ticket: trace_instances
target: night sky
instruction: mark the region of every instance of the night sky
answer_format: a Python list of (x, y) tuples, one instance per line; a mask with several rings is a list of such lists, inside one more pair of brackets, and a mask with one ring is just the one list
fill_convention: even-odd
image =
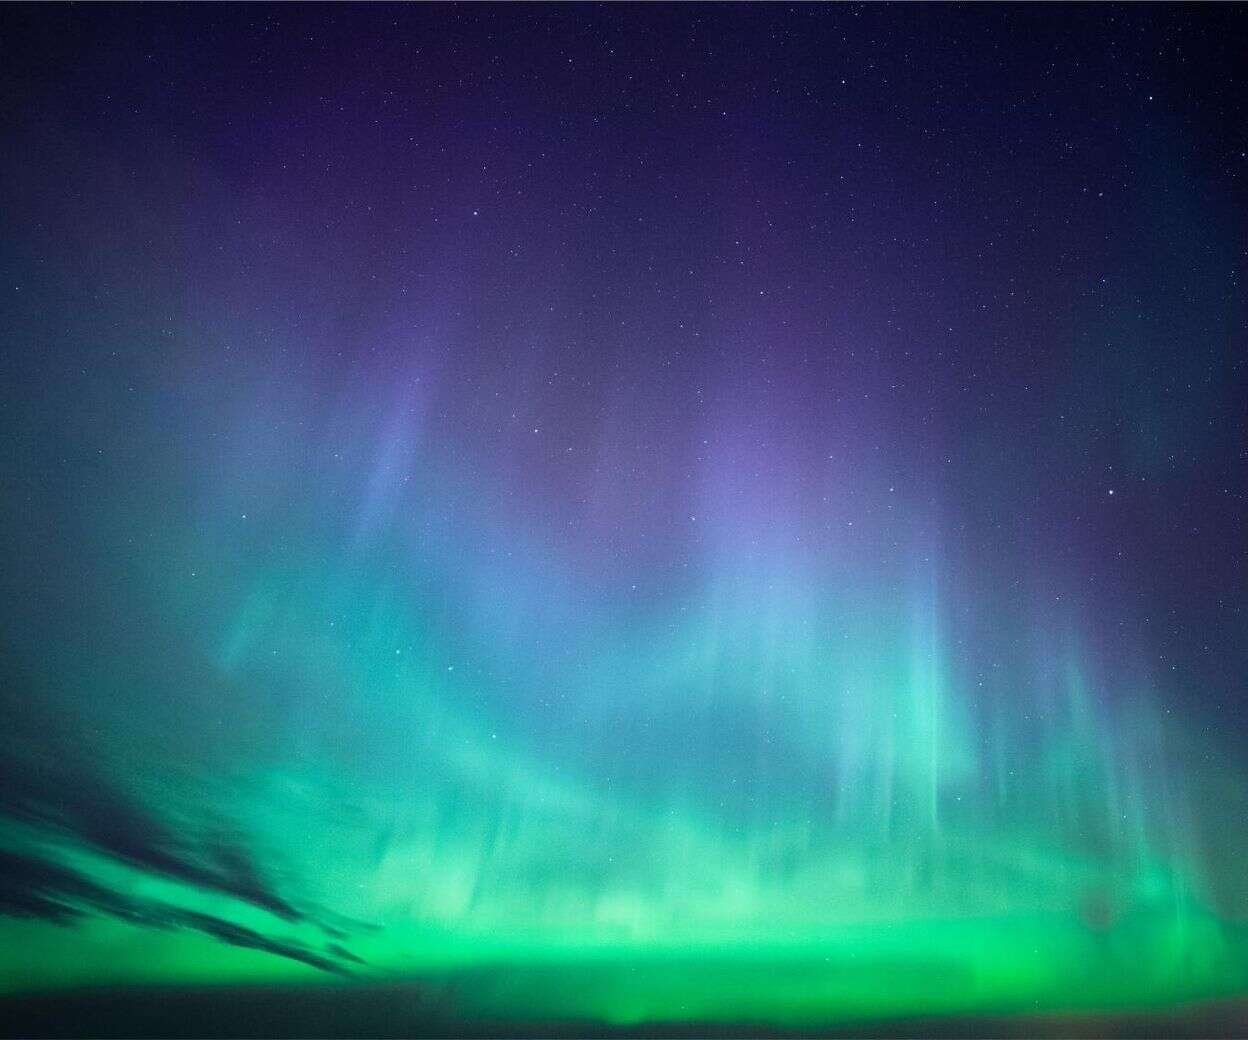
[(0, 14), (0, 1012), (19, 1032), (354, 1033), (867, 1028), (865, 1024), (1027, 1015), (1168, 1016), (1167, 1033), (1248, 995), (1248, 17), (1243, 6), (775, 6), (6, 6)]

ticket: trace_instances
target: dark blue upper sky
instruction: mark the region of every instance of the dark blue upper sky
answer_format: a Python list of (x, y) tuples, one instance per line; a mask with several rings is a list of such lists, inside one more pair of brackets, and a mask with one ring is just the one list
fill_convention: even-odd
[[(81, 476), (49, 477), (44, 461), (85, 436), (74, 420), (48, 424), (81, 390), (66, 381), (84, 359), (156, 381), (162, 340), (176, 353), (178, 323), (210, 322), (216, 335), (253, 335), (246, 349), (327, 388), (365, 365), (382, 374), (403, 360), (367, 344), (416, 325), (439, 341), (419, 362), (438, 371), (431, 406), (461, 449), (508, 481), (547, 489), (527, 506), (540, 522), (565, 523), (591, 477), (575, 455), (610, 428), (617, 469), (639, 475), (611, 544), (642, 567), (673, 568), (686, 551), (681, 484), (708, 426), (791, 465), (796, 485), (849, 441), (889, 461), (853, 485), (869, 528), (890, 485), (939, 517), (944, 551), (1002, 589), (1024, 571), (1083, 586), (1099, 626), (1128, 625), (1178, 688), (1238, 726), (1244, 717), (1245, 405), (1245, 20), (1234, 6), (892, 6), (214, 7), (12, 7), (3, 12), (6, 233), (7, 423), (44, 434), (9, 454), (38, 504), (6, 506), (9, 522), (63, 508)], [(74, 330), (103, 327), (109, 359)]]

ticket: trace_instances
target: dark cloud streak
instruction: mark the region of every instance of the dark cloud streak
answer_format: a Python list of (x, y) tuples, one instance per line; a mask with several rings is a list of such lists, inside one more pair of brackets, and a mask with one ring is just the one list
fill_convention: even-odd
[(219, 917), (154, 901), (137, 902), (126, 898), (68, 868), (31, 855), (0, 849), (0, 916), (41, 919), (57, 925), (70, 925), (93, 913), (118, 918), (132, 924), (162, 929), (181, 928), (197, 931), (234, 946), (270, 953), (334, 974), (350, 974), (341, 961), (365, 963), (338, 943), (330, 944), (324, 954), (297, 942), (275, 938)]
[[(69, 841), (140, 872), (176, 881), (202, 892), (226, 896), (269, 913), (289, 925), (311, 919), (271, 889), (240, 833), (217, 826), (208, 837), (177, 834), (134, 800), (126, 796), (83, 761), (84, 741), (49, 710), (50, 693), (13, 666), (11, 656), (0, 674), (0, 712), (8, 722), (0, 740), (0, 825), (7, 821), (53, 845)], [(346, 973), (343, 961), (360, 961), (337, 942), (324, 954), (297, 942), (273, 937), (216, 916), (151, 900), (137, 901), (40, 854), (0, 847), (0, 916), (43, 920), (66, 927), (93, 914), (116, 918), (141, 927), (194, 930), (238, 947), (260, 950), (336, 974)], [(346, 938), (341, 931), (326, 923), (321, 930), (335, 939)]]
[[(72, 754), (84, 744), (61, 720), (52, 720), (40, 705), (47, 701), (38, 686), (10, 665), (0, 677), (0, 710), (10, 722), (10, 733), (0, 741), (0, 816), (72, 838), (129, 866), (240, 900), (293, 924), (305, 916), (266, 883), (252, 855), (239, 840), (231, 842), (226, 834), (216, 833), (209, 843), (177, 835)], [(54, 758), (52, 748), (72, 749)]]

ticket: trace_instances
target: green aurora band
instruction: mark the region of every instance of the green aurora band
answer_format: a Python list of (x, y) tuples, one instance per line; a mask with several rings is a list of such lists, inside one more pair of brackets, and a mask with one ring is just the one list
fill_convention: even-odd
[[(799, 539), (745, 539), (736, 520), (708, 539), (705, 565), (672, 602), (617, 599), (582, 579), (531, 531), (502, 530), (481, 490), (427, 502), (400, 480), (379, 489), (377, 473), (354, 495), (372, 499), (370, 526), (351, 513), (233, 508), (228, 490), (216, 525), (185, 531), (142, 580), (167, 621), (100, 656), (53, 678), (90, 768), (70, 782), (119, 792), (161, 821), (167, 835), (138, 854), (72, 816), (27, 804), (4, 824), (6, 849), (72, 871), (76, 884), (42, 884), (73, 920), (9, 919), (0, 924), (0, 978), (9, 993), (112, 984), (410, 981), (448, 1001), (456, 1020), (763, 1021), (792, 1026), (915, 1014), (1156, 1007), (1242, 992), (1247, 981), (1240, 863), (1242, 787), (1206, 734), (1187, 732), (1144, 679), (1119, 692), (1098, 683), (1069, 626), (990, 611), (995, 644), (976, 654), (954, 632), (978, 622), (930, 550), (869, 557), (781, 550)], [(58, 752), (17, 729), (4, 749), (27, 778), (59, 774)], [(317, 502), (297, 473), (274, 501)], [(221, 834), (263, 869), (221, 858)], [(235, 882), (255, 874), (281, 896), (259, 897)], [(430, 471), (422, 485), (452, 486)]]

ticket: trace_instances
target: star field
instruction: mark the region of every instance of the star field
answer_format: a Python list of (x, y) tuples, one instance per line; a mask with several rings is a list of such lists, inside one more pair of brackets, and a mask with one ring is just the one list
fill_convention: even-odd
[(499, 1035), (728, 1028), (1045, 1031), (1036, 1015), (1079, 1015), (1077, 1031), (1230, 1032), (1248, 986), (1248, 713), (1245, 255), (1248, 170), (1245, 17), (1235, 6), (556, 5), (9, 7), (0, 16), (4, 226), (0, 247), (3, 717), (0, 745), (0, 992), (22, 1034), (82, 1033), (86, 1021), (122, 1035)]

